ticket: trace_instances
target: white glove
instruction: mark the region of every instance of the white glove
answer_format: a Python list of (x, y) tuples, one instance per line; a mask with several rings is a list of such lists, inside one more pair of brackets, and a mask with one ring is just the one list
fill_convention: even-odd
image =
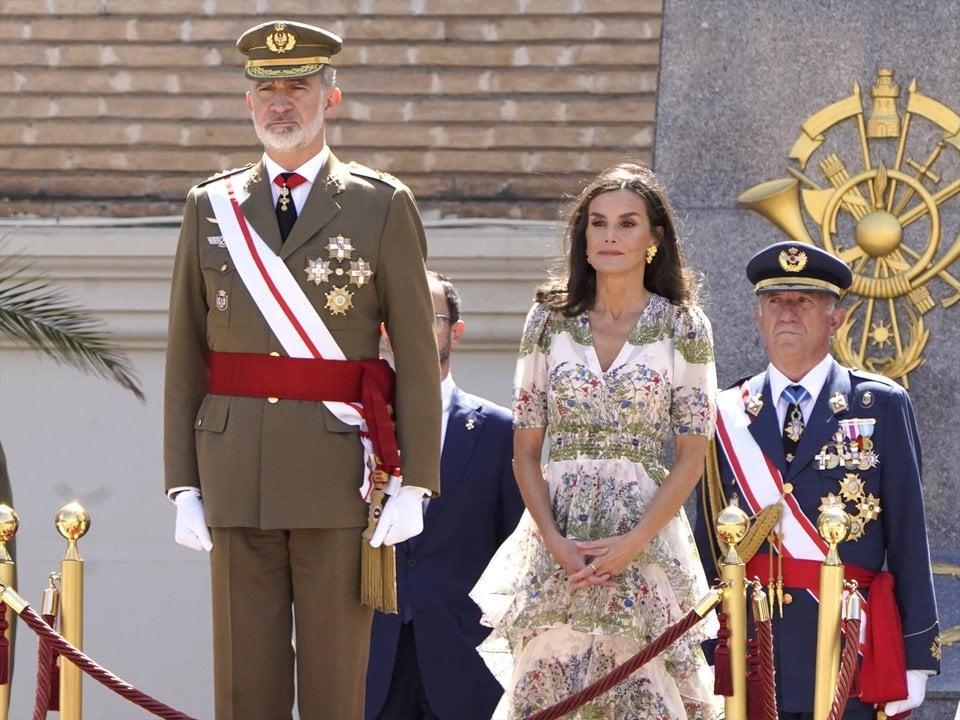
[(175, 531), (175, 541), (179, 544), (195, 550), (209, 552), (213, 546), (211, 536), (205, 520), (203, 502), (198, 490), (192, 488), (178, 493), (173, 500), (177, 507)]
[(908, 695), (906, 699), (886, 703), (883, 710), (886, 716), (891, 717), (919, 707), (924, 702), (926, 685), (929, 675), (926, 671), (918, 670), (906, 670), (906, 679), (908, 691)]
[(420, 487), (403, 485), (397, 494), (388, 497), (370, 542), (371, 546), (376, 548), (383, 544), (389, 546), (401, 542), (419, 534), (423, 529), (423, 508), (422, 499), (430, 495), (429, 491)]

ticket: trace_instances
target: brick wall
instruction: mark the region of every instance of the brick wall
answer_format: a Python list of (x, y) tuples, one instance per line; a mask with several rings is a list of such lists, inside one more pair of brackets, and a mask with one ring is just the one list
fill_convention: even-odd
[[(175, 0), (0, 0), (0, 215), (81, 216), (178, 215), (188, 187), (214, 172), (253, 161), (260, 153), (242, 97), (248, 86), (234, 39), (248, 26), (279, 16), (323, 25), (344, 37), (345, 46), (337, 62), (344, 101), (328, 127), (328, 142), (339, 156), (394, 173), (412, 187), (425, 213), (435, 216), (553, 219), (564, 194), (578, 191), (584, 179), (626, 155), (649, 162), (652, 145), (662, 3), (656, 0)], [(323, 13), (303, 14), (311, 4), (323, 8)]]

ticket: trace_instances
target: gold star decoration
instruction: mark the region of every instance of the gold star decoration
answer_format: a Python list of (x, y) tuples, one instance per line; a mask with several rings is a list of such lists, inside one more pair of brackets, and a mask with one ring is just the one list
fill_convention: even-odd
[(351, 261), (349, 274), (351, 282), (359, 287), (368, 282), (373, 273), (370, 269), (370, 265), (360, 257), (356, 262)]
[(339, 233), (336, 237), (329, 238), (327, 249), (329, 253), (329, 259), (341, 261), (352, 257), (353, 248), (351, 239), (346, 237)]
[(863, 497), (864, 484), (862, 479), (856, 473), (847, 473), (844, 478), (840, 481), (840, 492), (845, 501), (853, 501)]
[(341, 287), (334, 287), (330, 292), (326, 293), (326, 303), (325, 308), (329, 310), (334, 315), (346, 315), (347, 311), (352, 308), (352, 299), (353, 293), (347, 290), (346, 286)]
[(315, 285), (319, 285), (323, 282), (328, 282), (331, 271), (330, 262), (318, 259), (308, 259), (308, 263), (305, 269), (308, 281), (312, 281)]

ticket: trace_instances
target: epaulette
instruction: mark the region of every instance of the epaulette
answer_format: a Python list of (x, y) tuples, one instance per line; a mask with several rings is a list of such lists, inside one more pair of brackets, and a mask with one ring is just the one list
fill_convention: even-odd
[(224, 171), (214, 174), (197, 184), (196, 187), (202, 187), (213, 182), (226, 177), (244, 172), (254, 166), (254, 163), (250, 163), (242, 167)]
[(375, 170), (352, 161), (347, 164), (348, 169), (352, 174), (381, 181), (396, 188), (403, 189), (407, 189), (407, 186), (399, 179), (387, 172)]

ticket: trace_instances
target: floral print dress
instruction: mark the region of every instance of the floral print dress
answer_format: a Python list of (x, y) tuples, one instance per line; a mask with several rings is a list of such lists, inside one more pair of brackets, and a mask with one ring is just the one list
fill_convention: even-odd
[[(526, 320), (514, 385), (514, 416), (516, 428), (545, 427), (548, 452), (545, 474), (558, 527), (570, 538), (591, 539), (627, 533), (636, 524), (667, 472), (663, 461), (664, 445), (674, 433), (712, 436), (715, 423), (715, 371), (710, 323), (698, 308), (678, 308), (655, 294), (609, 370), (601, 372), (586, 314), (571, 318), (535, 304)], [(488, 659), (501, 652), (512, 652), (513, 670), (507, 697), (510, 718), (522, 718), (549, 707), (607, 675), (688, 613), (708, 588), (683, 508), (618, 578), (616, 589), (593, 586), (570, 593), (561, 567), (548, 552), (529, 513), (525, 513), (516, 531), (500, 548), (472, 593), (494, 630), (481, 647)], [(711, 614), (658, 656), (611, 690), (566, 717), (593, 720), (719, 718), (722, 699), (715, 697), (699, 643), (717, 630)]]

